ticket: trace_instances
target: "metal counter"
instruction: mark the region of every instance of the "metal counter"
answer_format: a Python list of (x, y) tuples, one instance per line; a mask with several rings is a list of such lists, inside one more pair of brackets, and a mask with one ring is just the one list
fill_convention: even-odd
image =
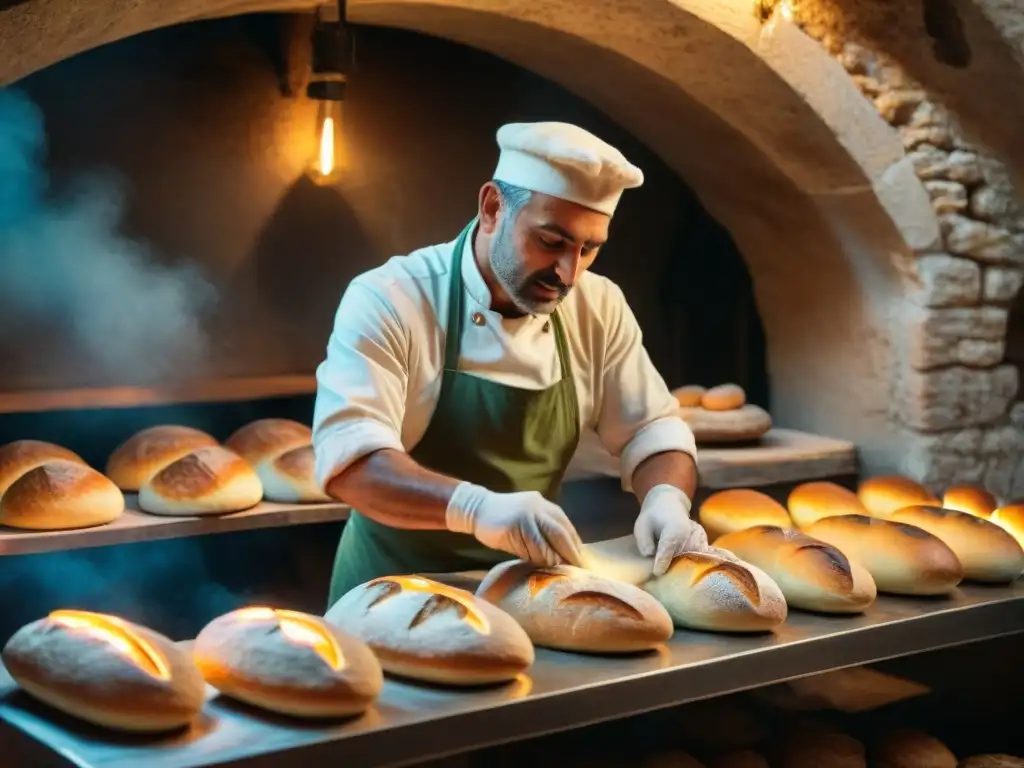
[(792, 611), (786, 623), (773, 633), (759, 636), (736, 636), (678, 631), (661, 652), (629, 657), (586, 656), (538, 649), (536, 661), (528, 675), (510, 684), (485, 690), (454, 690), (419, 686), (389, 679), (375, 708), (357, 720), (330, 724), (286, 720), (215, 697), (213, 691), (202, 716), (188, 732), (158, 739), (119, 736), (81, 724), (43, 707), (18, 690), (0, 666), (0, 728), (14, 727), (47, 747), (51, 765), (72, 765), (84, 768), (182, 768), (194, 766), (287, 766), (343, 763), (346, 767), (404, 765), (440, 756), (534, 736), (840, 668), (1024, 631), (1024, 580), (1010, 587), (965, 586), (946, 599), (911, 599), (883, 597), (863, 616), (827, 617)]

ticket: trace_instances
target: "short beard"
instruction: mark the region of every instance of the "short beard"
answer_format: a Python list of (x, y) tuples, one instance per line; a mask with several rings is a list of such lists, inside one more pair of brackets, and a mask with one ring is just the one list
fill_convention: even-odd
[(525, 314), (552, 314), (562, 298), (552, 301), (539, 301), (529, 296), (528, 291), (534, 276), (524, 274), (513, 241), (512, 216), (505, 215), (501, 219), (496, 233), (491, 243), (489, 258), (490, 267), (498, 283), (511, 300), (516, 309)]

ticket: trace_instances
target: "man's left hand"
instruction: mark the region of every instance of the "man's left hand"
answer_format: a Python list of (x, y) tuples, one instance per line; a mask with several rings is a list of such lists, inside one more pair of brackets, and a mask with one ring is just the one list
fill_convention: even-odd
[(683, 491), (669, 484), (660, 484), (651, 489), (646, 495), (634, 527), (634, 534), (638, 550), (646, 557), (654, 556), (653, 575), (660, 576), (666, 572), (674, 559), (683, 553), (695, 551), (703, 552), (708, 550), (708, 539), (705, 530), (689, 517), (691, 501)]

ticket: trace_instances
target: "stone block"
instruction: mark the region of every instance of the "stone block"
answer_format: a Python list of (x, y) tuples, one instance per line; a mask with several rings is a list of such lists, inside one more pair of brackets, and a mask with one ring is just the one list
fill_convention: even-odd
[(920, 287), (911, 293), (910, 299), (921, 306), (930, 307), (946, 307), (977, 304), (981, 297), (982, 285), (982, 269), (975, 261), (946, 254), (926, 254), (917, 259), (917, 275), (920, 281)]
[(989, 223), (974, 220), (959, 214), (948, 213), (940, 215), (940, 222), (946, 249), (952, 253), (969, 256), (985, 263), (1004, 264), (1024, 264), (1024, 249), (1018, 237), (1007, 230)]
[(972, 186), (981, 182), (984, 177), (977, 153), (957, 149), (950, 153), (947, 160), (948, 166), (946, 177), (951, 180), (956, 181), (967, 186)]
[[(926, 93), (921, 90), (890, 90), (881, 94), (874, 103), (879, 112), (886, 121), (895, 126), (907, 125), (926, 99)], [(937, 123), (921, 122), (913, 123), (919, 126), (931, 126)]]
[(968, 193), (966, 187), (958, 182), (946, 180), (928, 180), (923, 182), (932, 202), (933, 207), (937, 213), (960, 213), (966, 211), (968, 207)]
[(950, 150), (954, 148), (952, 131), (948, 127), (940, 126), (924, 126), (920, 127), (910, 126), (904, 126), (899, 129), (901, 140), (906, 150), (910, 151), (923, 144), (928, 144), (943, 149)]
[(1024, 283), (1024, 271), (1017, 269), (998, 267), (986, 267), (984, 273), (984, 282), (983, 297), (987, 301), (1010, 302), (1016, 297)]
[(964, 339), (957, 342), (953, 362), (971, 367), (988, 368), (998, 365), (1003, 359), (1005, 355), (1005, 345), (1004, 341), (969, 339)]
[(947, 178), (949, 173), (949, 162), (950, 154), (943, 150), (928, 144), (921, 144), (907, 155), (913, 165), (916, 175), (923, 180), (935, 180)]
[(989, 425), (1005, 416), (1016, 395), (1018, 387), (1018, 372), (1015, 366), (1003, 365), (994, 369), (974, 369), (958, 366), (935, 371), (904, 371), (901, 384), (897, 389), (897, 413), (902, 422), (913, 429), (935, 431)]
[(1000, 499), (1006, 499), (1011, 495), (1016, 470), (1020, 460), (1019, 454), (1004, 454), (997, 456), (990, 456), (986, 461), (986, 467), (983, 480), (983, 487)]

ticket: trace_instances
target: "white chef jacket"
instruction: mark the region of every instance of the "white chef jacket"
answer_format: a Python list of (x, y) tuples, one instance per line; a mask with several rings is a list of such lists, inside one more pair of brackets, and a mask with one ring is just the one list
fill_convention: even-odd
[[(323, 487), (357, 459), (382, 448), (411, 452), (426, 431), (439, 396), (444, 359), (453, 241), (397, 257), (353, 279), (341, 299), (324, 361), (319, 366), (313, 430), (318, 483)], [(631, 474), (646, 457), (675, 449), (697, 457), (693, 432), (678, 415), (678, 405), (642, 345), (641, 330), (620, 288), (608, 279), (588, 272), (581, 276), (560, 307), (578, 398), (582, 445), (617, 458), (624, 490), (631, 490)], [(459, 370), (510, 386), (531, 389), (548, 388), (561, 378), (555, 335), (546, 315), (506, 318), (490, 309), (491, 296), (475, 262), (471, 235), (460, 258), (465, 299)]]

